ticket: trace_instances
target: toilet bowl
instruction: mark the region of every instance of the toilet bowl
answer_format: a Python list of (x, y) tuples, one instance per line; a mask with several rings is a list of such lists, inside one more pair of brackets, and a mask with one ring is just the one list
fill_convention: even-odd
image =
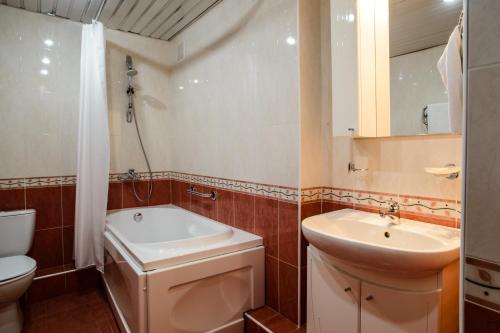
[(0, 212), (0, 333), (17, 333), (22, 331), (23, 323), (23, 318), (18, 300), (24, 294), (31, 284), (35, 275), (36, 265), (36, 261), (28, 256), (25, 256), (32, 244), (35, 221), (35, 210), (20, 210), (22, 211)]

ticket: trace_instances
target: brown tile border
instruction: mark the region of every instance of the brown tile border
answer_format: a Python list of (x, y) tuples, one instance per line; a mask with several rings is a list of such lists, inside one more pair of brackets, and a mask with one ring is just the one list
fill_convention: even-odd
[(500, 264), (488, 261), (481, 259), (468, 256), (466, 256), (466, 263), (469, 264), (480, 267), (488, 269), (494, 271), (500, 272)]
[(500, 305), (492, 302), (490, 302), (474, 296), (473, 295), (465, 294), (465, 300), (466, 300), (479, 305), (495, 311), (500, 312)]

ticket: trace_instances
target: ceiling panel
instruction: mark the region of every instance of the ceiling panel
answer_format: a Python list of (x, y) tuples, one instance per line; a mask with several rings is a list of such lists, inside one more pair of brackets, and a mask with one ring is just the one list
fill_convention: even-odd
[[(169, 40), (185, 28), (192, 22), (196, 19), (212, 6), (218, 2), (217, 0), (201, 0), (187, 13), (170, 28), (163, 34), (159, 37), (165, 40)], [(155, 35), (151, 37), (156, 37)]]
[(215, 4), (223, 0), (0, 0), (0, 2), (9, 6), (25, 9), (34, 12), (49, 14), (79, 22), (89, 23), (95, 18), (111, 29), (118, 29), (143, 35), (149, 37), (168, 40), (203, 14)]
[(140, 34), (146, 36), (150, 36), (162, 23), (167, 22), (186, 5), (186, 3), (192, 2), (194, 0), (170, 0), (156, 16), (142, 29), (141, 28)]
[(151, 5), (154, 0), (141, 0), (143, 1), (139, 1), (130, 13), (125, 19), (122, 23), (119, 28), (120, 30), (129, 31), (130, 31), (133, 26), (146, 11)]
[(68, 18), (74, 21), (81, 22), (81, 19), (85, 11), (88, 6), (88, 0), (73, 0), (73, 3), (71, 8), (70, 9)]
[(448, 2), (441, 0), (390, 0), (389, 8), (390, 30), (390, 55), (395, 56), (420, 50), (447, 43), (450, 34), (458, 22), (462, 8), (462, 0), (457, 0)]

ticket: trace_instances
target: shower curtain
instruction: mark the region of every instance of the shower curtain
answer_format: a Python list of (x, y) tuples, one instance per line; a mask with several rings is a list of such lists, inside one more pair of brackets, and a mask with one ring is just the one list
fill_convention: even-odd
[(102, 272), (104, 258), (103, 235), (107, 204), (109, 168), (109, 136), (107, 102), (105, 62), (105, 42), (103, 26), (100, 22), (83, 25), (82, 31), (81, 52), (80, 89), (77, 177), (74, 254), (76, 267), (81, 268), (94, 265)]

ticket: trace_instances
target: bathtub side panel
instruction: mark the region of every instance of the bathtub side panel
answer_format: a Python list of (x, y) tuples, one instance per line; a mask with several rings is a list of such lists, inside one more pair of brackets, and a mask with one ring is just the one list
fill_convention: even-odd
[(150, 333), (169, 332), (173, 333), (190, 332), (227, 331), (234, 322), (234, 328), (240, 327), (244, 312), (264, 305), (264, 247), (257, 247), (251, 249), (214, 257), (148, 273), (148, 320)]
[(107, 235), (105, 238), (105, 254), (104, 277), (105, 282), (113, 301), (113, 305), (118, 313), (120, 318), (115, 319), (121, 320), (123, 325), (126, 326), (131, 333), (146, 333), (147, 329), (146, 314), (147, 310), (146, 297), (146, 285), (147, 281), (146, 274), (139, 269), (133, 262), (133, 261), (120, 246), (117, 242)]

